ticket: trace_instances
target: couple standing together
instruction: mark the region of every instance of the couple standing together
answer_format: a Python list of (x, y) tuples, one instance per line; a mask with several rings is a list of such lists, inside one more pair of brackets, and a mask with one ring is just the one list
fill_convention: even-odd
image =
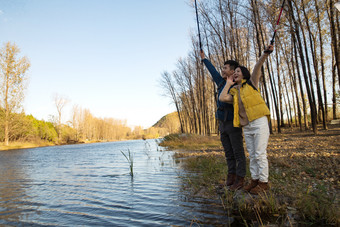
[[(228, 173), (226, 185), (232, 191), (242, 189), (256, 195), (269, 189), (268, 182), (269, 169), (268, 167), (267, 150), (266, 152), (269, 136), (269, 128), (270, 112), (259, 91), (259, 82), (261, 75), (261, 68), (266, 59), (273, 50), (273, 46), (269, 45), (257, 62), (251, 74), (247, 68), (238, 64), (238, 62), (231, 60), (226, 61), (222, 69), (222, 75), (218, 72), (209, 60), (205, 58), (205, 54), (201, 50), (201, 57), (203, 62), (207, 68), (217, 86), (218, 97), (216, 117), (219, 122), (220, 137), (225, 153), (228, 169)], [(246, 159), (243, 146), (243, 142), (242, 127), (250, 162), (249, 167), (251, 175), (251, 180), (249, 184), (244, 185), (244, 180), (246, 173)]]

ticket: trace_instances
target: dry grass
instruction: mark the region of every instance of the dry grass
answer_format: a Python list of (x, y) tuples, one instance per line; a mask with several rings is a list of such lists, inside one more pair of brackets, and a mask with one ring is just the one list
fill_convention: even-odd
[[(319, 130), (317, 136), (310, 131), (304, 131), (284, 129), (282, 134), (271, 134), (267, 151), (270, 169), (270, 179), (271, 189), (267, 198), (260, 198), (251, 207), (247, 205), (239, 206), (236, 214), (246, 220), (256, 218), (258, 222), (264, 220), (277, 220), (276, 224), (280, 225), (294, 214), (295, 221), (302, 225), (340, 225), (339, 200), (340, 179), (339, 168), (340, 160), (339, 156), (340, 150), (340, 128), (338, 124), (326, 130)], [(185, 177), (184, 187), (197, 196), (204, 196), (219, 197), (218, 185), (225, 181), (227, 169), (223, 150), (217, 136), (205, 139), (203, 137), (185, 136), (182, 141), (179, 135), (174, 140), (168, 139), (167, 143), (171, 144), (171, 148), (183, 150), (176, 153), (176, 158), (180, 160), (189, 174)], [(230, 204), (230, 193), (225, 193), (221, 204)], [(250, 179), (248, 171), (246, 178)]]
[(7, 147), (4, 143), (0, 143), (0, 151), (3, 150), (10, 150), (21, 149), (34, 148), (36, 147), (51, 146), (56, 144), (45, 141), (36, 141), (34, 142), (11, 142)]
[(204, 136), (188, 134), (172, 134), (170, 135), (165, 137), (161, 143), (160, 142), (160, 146), (169, 147), (167, 148), (174, 149), (184, 151), (197, 151), (195, 150), (204, 151), (209, 151), (212, 149), (217, 150), (221, 150), (222, 148), (219, 138), (217, 135), (211, 136)]

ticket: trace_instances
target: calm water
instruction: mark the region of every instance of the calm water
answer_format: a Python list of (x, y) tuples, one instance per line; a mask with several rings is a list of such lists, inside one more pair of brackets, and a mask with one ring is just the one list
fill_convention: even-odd
[[(202, 199), (189, 199), (181, 189), (181, 180), (180, 175), (182, 170), (178, 164), (173, 160), (171, 151), (166, 151), (157, 145), (155, 140), (138, 140), (134, 141), (74, 145), (7, 151), (0, 151), (0, 225), (18, 226), (78, 226), (165, 226), (169, 225), (190, 226), (193, 220), (201, 226), (218, 225), (225, 223), (226, 219), (222, 207), (213, 201), (206, 201)], [(129, 175), (129, 164), (120, 151), (127, 153), (129, 149), (134, 155), (134, 178)]]

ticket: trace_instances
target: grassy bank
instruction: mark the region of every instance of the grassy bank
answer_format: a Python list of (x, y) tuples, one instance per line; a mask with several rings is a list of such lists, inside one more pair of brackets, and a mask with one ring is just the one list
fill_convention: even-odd
[(9, 145), (5, 145), (5, 143), (1, 143), (0, 141), (0, 151), (5, 150), (25, 149), (39, 147), (54, 146), (63, 145), (74, 144), (91, 143), (95, 143), (102, 142), (104, 141), (88, 141), (84, 142), (80, 141), (81, 142), (73, 141), (69, 143), (64, 143), (58, 144), (54, 142), (50, 142), (45, 140), (36, 140), (32, 141), (20, 141), (10, 142)]
[[(282, 134), (274, 134), (270, 136), (268, 148), (268, 156), (270, 168), (270, 179), (271, 189), (266, 196), (250, 197), (239, 192), (233, 193), (218, 186), (226, 180), (227, 169), (224, 154), (218, 137), (186, 136), (171, 136), (166, 138), (161, 145), (181, 150), (175, 153), (177, 160), (181, 162), (187, 173), (183, 178), (183, 187), (191, 192), (193, 196), (219, 198), (227, 214), (236, 217), (237, 221), (245, 226), (260, 225), (270, 223), (280, 226), (310, 225), (317, 226), (340, 226), (339, 200), (340, 178), (338, 167), (340, 163), (339, 153), (340, 149), (340, 127), (331, 126), (330, 130), (320, 130), (317, 136), (311, 132), (285, 129)], [(249, 170), (247, 170), (247, 181), (250, 177)]]
[(10, 145), (5, 145), (4, 143), (0, 143), (0, 151), (3, 150), (7, 150), (24, 149), (39, 147), (50, 146), (52, 146), (56, 144), (46, 141), (40, 141), (38, 142), (12, 142), (8, 144)]
[(217, 135), (209, 136), (205, 136), (186, 134), (172, 134), (165, 137), (164, 138), (160, 145), (166, 147), (170, 149), (174, 149), (184, 151), (202, 151), (221, 150), (222, 146), (218, 136)]

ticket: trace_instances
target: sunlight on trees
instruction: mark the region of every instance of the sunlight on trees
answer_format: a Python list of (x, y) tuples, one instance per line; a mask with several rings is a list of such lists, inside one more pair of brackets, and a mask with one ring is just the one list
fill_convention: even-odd
[(20, 49), (14, 44), (7, 42), (0, 50), (0, 108), (2, 120), (2, 124), (1, 127), (4, 131), (4, 139), (5, 145), (9, 145), (9, 140), (13, 133), (16, 127), (17, 121), (16, 122), (13, 114), (20, 111), (22, 106), (21, 105), (25, 97), (24, 91), (25, 91), (27, 84), (27, 77), (26, 73), (30, 66), (28, 58), (24, 57), (19, 57)]
[[(321, 123), (325, 130), (329, 121), (337, 118), (337, 99), (336, 94), (339, 90), (340, 82), (340, 58), (339, 25), (339, 14), (334, 5), (334, 1), (310, 0), (292, 0), (285, 3), (280, 23), (280, 28), (275, 38), (275, 51), (264, 65), (262, 69), (261, 93), (271, 111), (272, 121), (276, 121), (274, 129), (280, 132), (282, 127), (299, 127), (306, 130), (311, 129), (317, 134), (317, 124)], [(231, 59), (237, 60), (241, 64), (251, 69), (269, 41), (276, 24), (276, 20), (279, 12), (281, 1), (269, 1), (248, 0), (234, 1), (223, 0), (219, 1), (198, 1), (198, 12), (203, 48), (206, 55), (220, 72), (225, 61)], [(212, 83), (209, 73), (201, 63), (197, 34), (192, 34), (192, 49), (188, 56), (178, 60), (176, 69), (171, 73), (166, 71), (162, 73), (160, 85), (163, 89), (165, 95), (171, 99), (177, 110), (182, 132), (201, 134), (217, 133), (216, 121), (213, 114), (216, 110), (216, 86)], [(328, 106), (332, 106), (333, 116), (329, 119)], [(332, 86), (332, 105), (329, 101), (331, 96), (328, 88)]]

